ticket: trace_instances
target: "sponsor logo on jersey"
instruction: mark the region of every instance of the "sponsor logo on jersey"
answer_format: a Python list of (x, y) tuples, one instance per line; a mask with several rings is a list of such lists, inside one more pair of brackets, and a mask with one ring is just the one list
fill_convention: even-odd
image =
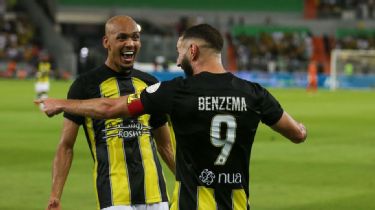
[(214, 182), (215, 178), (215, 174), (211, 171), (207, 170), (209, 169), (204, 169), (201, 173), (199, 177), (199, 178), (203, 183), (207, 185), (211, 185)]
[(161, 83), (160, 82), (147, 87), (146, 90), (147, 93), (152, 93), (156, 92), (158, 88), (159, 88)]
[(242, 174), (240, 173), (218, 173), (216, 176), (215, 173), (207, 169), (205, 169), (200, 173), (199, 178), (203, 183), (209, 186), (210, 185), (214, 182), (216, 182), (219, 184), (241, 184), (242, 182)]
[(140, 123), (136, 121), (133, 121), (126, 125), (123, 125), (123, 123), (110, 123), (106, 124), (106, 128), (101, 131), (105, 133), (103, 136), (104, 139), (109, 139), (115, 137), (123, 138), (124, 140), (131, 139), (141, 136), (144, 134), (150, 134), (150, 130), (151, 128)]

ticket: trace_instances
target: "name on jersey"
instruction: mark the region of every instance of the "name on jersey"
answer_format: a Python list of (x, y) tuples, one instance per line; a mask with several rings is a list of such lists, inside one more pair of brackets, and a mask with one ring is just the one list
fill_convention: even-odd
[(203, 97), (198, 97), (198, 110), (201, 111), (247, 111), (247, 107), (245, 98), (243, 97), (222, 96), (205, 96)]

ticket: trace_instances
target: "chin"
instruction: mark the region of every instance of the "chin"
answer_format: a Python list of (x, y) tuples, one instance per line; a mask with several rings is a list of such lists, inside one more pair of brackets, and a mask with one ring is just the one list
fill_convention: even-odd
[(123, 63), (121, 66), (122, 69), (129, 69), (133, 68), (134, 64), (135, 63), (125, 63), (127, 64)]
[(128, 74), (126, 73), (130, 73), (133, 68), (133, 65), (129, 66), (121, 66), (120, 71), (120, 72), (124, 73)]

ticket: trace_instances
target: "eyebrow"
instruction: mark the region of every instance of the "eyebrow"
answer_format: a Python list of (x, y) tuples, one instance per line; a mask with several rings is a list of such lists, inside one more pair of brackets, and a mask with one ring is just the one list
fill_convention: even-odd
[(140, 35), (140, 32), (136, 31), (135, 32), (127, 33), (122, 33), (124, 32), (119, 33), (116, 37), (130, 36), (139, 35)]

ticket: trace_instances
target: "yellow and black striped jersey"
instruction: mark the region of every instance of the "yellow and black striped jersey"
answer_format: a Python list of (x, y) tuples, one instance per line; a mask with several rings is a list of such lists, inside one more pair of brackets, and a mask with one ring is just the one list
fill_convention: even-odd
[(36, 78), (37, 76), (37, 82), (49, 82), (49, 77), (51, 70), (52, 66), (50, 62), (41, 62), (38, 64)]
[[(100, 209), (114, 205), (124, 205), (147, 204), (168, 201), (166, 186), (162, 171), (161, 165), (157, 157), (156, 146), (152, 137), (151, 130), (165, 124), (167, 121), (166, 115), (144, 115), (134, 118), (118, 118), (114, 119), (100, 120), (68, 114), (64, 112), (64, 116), (78, 124), (83, 125), (86, 136), (94, 161), (94, 179), (98, 202)], [(140, 71), (132, 69), (130, 75), (118, 73), (104, 65), (82, 75), (74, 81), (70, 89), (68, 95), (68, 99), (84, 99), (104, 97), (109, 98), (115, 98), (133, 93), (139, 93), (148, 86), (157, 82), (157, 79), (150, 75)]]
[(169, 114), (175, 135), (176, 145), (176, 183), (172, 203), (171, 210), (245, 210), (250, 208), (249, 199), (249, 169), (251, 149), (259, 121), (271, 126), (278, 121), (282, 115), (283, 110), (277, 100), (264, 88), (258, 84), (240, 79), (230, 73), (214, 74), (206, 72), (186, 78), (180, 78), (155, 84), (147, 88), (141, 93), (140, 97), (145, 113), (164, 113)]

